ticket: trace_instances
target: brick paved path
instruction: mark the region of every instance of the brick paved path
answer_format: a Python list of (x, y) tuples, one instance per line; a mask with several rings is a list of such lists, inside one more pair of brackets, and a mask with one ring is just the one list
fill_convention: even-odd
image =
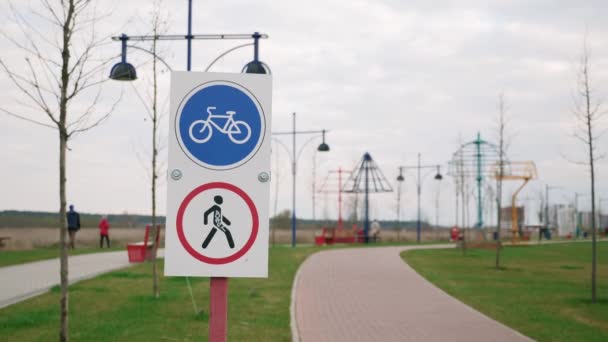
[(399, 253), (404, 250), (417, 247), (385, 247), (381, 248), (362, 248), (325, 251), (312, 255), (299, 269), (294, 290), (295, 301), (292, 308), (292, 329), (294, 333), (294, 341), (311, 342), (401, 341), (531, 341), (527, 337), (487, 317), (444, 293), (419, 275), (400, 258)]
[[(46, 260), (18, 265), (4, 267), (0, 267), (0, 308), (7, 306), (48, 291), (52, 287), (60, 283), (59, 270), (59, 258)], [(81, 280), (91, 278), (97, 275), (129, 266), (127, 251), (110, 252), (78, 255), (68, 257), (68, 278), (70, 285)], [(164, 255), (164, 249), (158, 249), (159, 258)]]

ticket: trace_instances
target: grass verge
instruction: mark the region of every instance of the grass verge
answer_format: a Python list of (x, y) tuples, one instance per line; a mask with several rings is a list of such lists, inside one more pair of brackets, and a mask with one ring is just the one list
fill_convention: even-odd
[(463, 257), (459, 249), (441, 250), (415, 250), (402, 253), (403, 259), (425, 278), (451, 295), (481, 312), (539, 341), (608, 341), (608, 242), (600, 242), (598, 246), (597, 294), (600, 299), (598, 303), (591, 303), (590, 277), (591, 243), (554, 244), (529, 247), (523, 246), (505, 247), (501, 255), (503, 268), (499, 270), (494, 269), (495, 252), (490, 250), (472, 249), (467, 251), (467, 255)]
[[(209, 278), (190, 278), (197, 306), (203, 313), (195, 314), (185, 278), (180, 277), (160, 278), (161, 295), (159, 299), (152, 298), (151, 264), (142, 264), (80, 282), (70, 287), (70, 336), (73, 341), (179, 341), (204, 340), (208, 333)], [(291, 248), (278, 247), (270, 249), (269, 279), (231, 278), (229, 282), (229, 328), (228, 341), (291, 341), (289, 306), (292, 282), (298, 267), (307, 256), (320, 249), (315, 247)], [(0, 341), (48, 341), (57, 339), (59, 323), (59, 291), (57, 286), (48, 293), (0, 310)]]

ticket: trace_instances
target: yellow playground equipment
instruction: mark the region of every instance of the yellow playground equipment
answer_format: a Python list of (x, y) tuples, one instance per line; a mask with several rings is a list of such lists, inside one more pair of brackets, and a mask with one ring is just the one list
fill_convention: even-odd
[(525, 186), (530, 180), (537, 178), (537, 172), (535, 164), (533, 161), (513, 161), (509, 162), (505, 162), (502, 177), (500, 173), (499, 163), (496, 163), (492, 173), (494, 178), (505, 180), (524, 180), (523, 184), (513, 193), (511, 207), (511, 219), (512, 239), (513, 243), (517, 241), (519, 237), (518, 214), (516, 204), (517, 195)]

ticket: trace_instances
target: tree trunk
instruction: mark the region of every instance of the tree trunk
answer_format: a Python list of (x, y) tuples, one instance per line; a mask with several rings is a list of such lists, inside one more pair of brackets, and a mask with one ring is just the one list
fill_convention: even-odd
[(596, 253), (597, 255), (596, 246), (596, 225), (595, 194), (595, 182), (594, 159), (594, 153), (592, 125), (591, 101), (590, 99), (591, 95), (589, 87), (587, 69), (585, 65), (585, 83), (587, 118), (588, 144), (589, 146), (589, 159), (591, 182), (591, 217), (592, 239), (592, 272), (591, 276), (592, 288), (592, 301), (594, 304), (597, 300), (596, 287), (597, 260)]
[(61, 322), (60, 327), (60, 341), (69, 341), (68, 328), (68, 312), (69, 304), (68, 281), (68, 258), (66, 237), (67, 235), (66, 210), (66, 156), (67, 138), (64, 130), (59, 130), (60, 142), (60, 156), (59, 160), (60, 188), (60, 209), (59, 213), (60, 247), (60, 282), (61, 286), (60, 311)]
[(60, 305), (61, 309), (60, 318), (60, 341), (63, 342), (69, 341), (68, 317), (69, 311), (68, 274), (68, 261), (66, 239), (67, 228), (66, 219), (66, 156), (68, 136), (66, 127), (67, 123), (67, 116), (68, 96), (67, 94), (70, 77), (68, 70), (70, 59), (70, 42), (72, 34), (74, 10), (74, 0), (69, 0), (66, 18), (63, 27), (63, 35), (61, 81), (59, 122), (60, 156), (59, 174), (60, 178), (59, 182), (60, 190), (60, 242), (61, 249), (60, 262), (60, 276), (61, 294)]
[[(158, 118), (157, 107), (157, 92), (158, 87), (157, 80), (157, 69), (156, 46), (156, 40), (153, 40), (153, 49), (154, 57), (152, 62), (153, 64), (153, 87), (152, 122), (153, 126), (152, 135), (152, 190), (152, 226), (155, 233), (154, 238), (155, 244), (159, 237), (160, 231), (156, 229), (157, 222), (156, 217), (156, 192), (157, 170), (157, 156), (158, 152), (157, 143), (157, 122)], [(155, 255), (152, 263), (153, 283), (153, 294), (155, 298), (159, 298), (158, 276), (157, 267), (157, 259)], [(158, 23), (155, 19), (154, 35), (157, 34)]]

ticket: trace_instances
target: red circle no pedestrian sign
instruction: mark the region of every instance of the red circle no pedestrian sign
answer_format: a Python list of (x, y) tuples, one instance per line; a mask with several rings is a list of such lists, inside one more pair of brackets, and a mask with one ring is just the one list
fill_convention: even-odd
[(196, 259), (205, 263), (217, 265), (227, 264), (235, 261), (247, 254), (257, 238), (259, 227), (259, 218), (257, 209), (254, 203), (247, 193), (235, 185), (223, 182), (211, 182), (197, 187), (184, 198), (178, 209), (176, 219), (176, 229), (180, 243), (189, 254)]

